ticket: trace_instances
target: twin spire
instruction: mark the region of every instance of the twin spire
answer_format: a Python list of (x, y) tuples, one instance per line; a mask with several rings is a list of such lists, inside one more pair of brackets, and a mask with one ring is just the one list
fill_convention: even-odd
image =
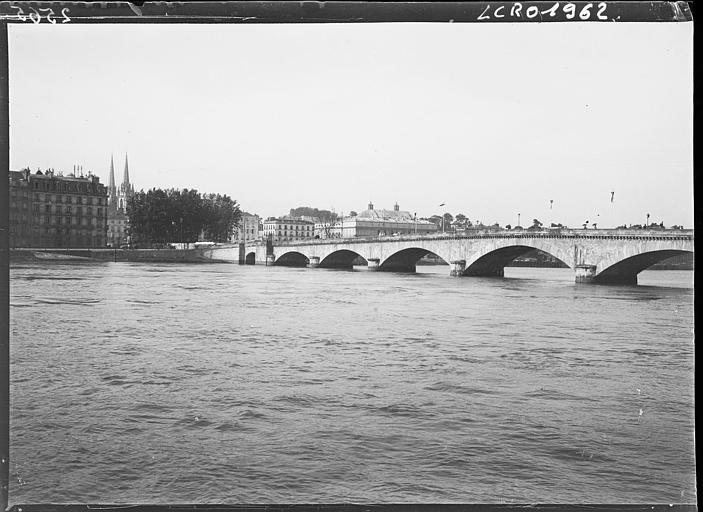
[[(109, 182), (109, 188), (116, 191), (114, 172), (114, 162), (113, 155), (111, 155), (110, 169)], [(128, 161), (128, 157), (125, 153), (125, 164), (122, 183), (129, 186), (129, 176)]]

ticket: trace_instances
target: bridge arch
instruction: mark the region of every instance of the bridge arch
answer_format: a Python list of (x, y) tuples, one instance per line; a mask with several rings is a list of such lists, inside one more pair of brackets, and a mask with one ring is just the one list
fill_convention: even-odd
[(431, 254), (441, 258), (445, 263), (449, 264), (446, 258), (428, 249), (420, 247), (408, 247), (395, 252), (390, 255), (381, 262), (379, 266), (379, 270), (402, 272), (415, 272), (417, 262), (426, 255)]
[(682, 250), (655, 250), (641, 253), (623, 259), (611, 264), (602, 270), (594, 277), (593, 282), (604, 284), (612, 283), (625, 284), (637, 284), (637, 276), (640, 272), (653, 265), (674, 256), (692, 253), (692, 251)]
[(540, 244), (513, 244), (501, 246), (476, 255), (467, 265), (463, 275), (468, 276), (491, 276), (504, 277), (504, 267), (517, 258), (536, 249), (551, 256), (561, 262), (565, 265), (571, 267), (567, 262), (569, 258), (567, 254), (562, 254), (562, 250), (554, 250), (555, 248), (540, 246)]
[(254, 265), (256, 262), (256, 253), (254, 252), (250, 252), (246, 254), (245, 259), (245, 264), (250, 265)]
[(307, 266), (309, 262), (309, 258), (303, 254), (299, 252), (295, 251), (288, 251), (279, 256), (275, 260), (274, 265), (280, 266), (303, 267)]
[(347, 268), (351, 269), (355, 260), (362, 258), (366, 264), (367, 261), (365, 257), (357, 252), (347, 249), (340, 249), (332, 252), (323, 258), (322, 257), (319, 266), (322, 268)]

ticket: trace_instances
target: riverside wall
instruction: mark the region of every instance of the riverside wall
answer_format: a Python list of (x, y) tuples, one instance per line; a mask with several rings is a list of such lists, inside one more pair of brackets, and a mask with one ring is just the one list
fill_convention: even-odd
[(92, 262), (101, 261), (124, 262), (205, 263), (237, 262), (226, 257), (226, 252), (222, 253), (222, 259), (214, 257), (211, 252), (201, 248), (185, 249), (64, 249), (19, 248), (10, 250), (10, 261), (15, 262), (41, 261), (52, 262)]

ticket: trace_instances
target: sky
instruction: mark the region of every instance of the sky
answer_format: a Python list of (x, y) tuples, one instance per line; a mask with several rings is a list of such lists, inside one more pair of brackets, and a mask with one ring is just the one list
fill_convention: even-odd
[(368, 24), (87, 25), (9, 24), (10, 102), (10, 168), (53, 169), (69, 173), (77, 163), (108, 181), (110, 158), (114, 156), (117, 181), (121, 180), (126, 153), (134, 188), (194, 188), (201, 192), (229, 194), (246, 211), (266, 217), (285, 215), (292, 207), (307, 206), (344, 213), (366, 210), (368, 203), (391, 210), (394, 204), (423, 218), (446, 212), (486, 223), (531, 225), (533, 219), (576, 227), (587, 221), (606, 227), (649, 222), (693, 226), (693, 23), (565, 23), (388, 23)]

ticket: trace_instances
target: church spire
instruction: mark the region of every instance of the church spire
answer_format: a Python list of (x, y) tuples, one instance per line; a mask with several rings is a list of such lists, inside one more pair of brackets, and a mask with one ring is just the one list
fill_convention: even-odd
[(110, 169), (109, 180), (109, 190), (111, 191), (115, 189), (116, 189), (115, 183), (114, 172), (114, 164), (113, 155), (111, 155)]
[(129, 185), (129, 176), (128, 161), (127, 152), (125, 155), (125, 165), (123, 179), (123, 184), (128, 185)]

